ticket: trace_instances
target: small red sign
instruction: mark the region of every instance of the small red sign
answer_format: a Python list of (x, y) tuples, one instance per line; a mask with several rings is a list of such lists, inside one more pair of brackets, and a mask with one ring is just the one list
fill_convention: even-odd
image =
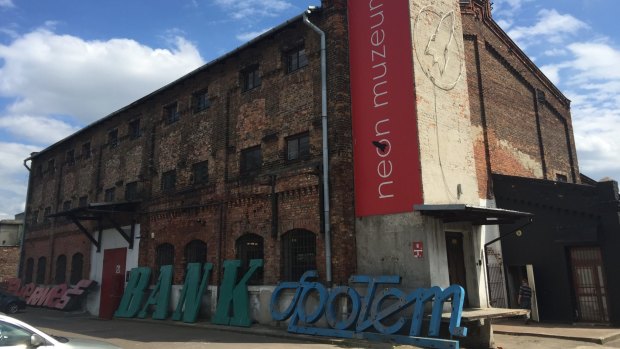
[(423, 242), (419, 241), (417, 241), (412, 243), (413, 253), (414, 258), (423, 258)]

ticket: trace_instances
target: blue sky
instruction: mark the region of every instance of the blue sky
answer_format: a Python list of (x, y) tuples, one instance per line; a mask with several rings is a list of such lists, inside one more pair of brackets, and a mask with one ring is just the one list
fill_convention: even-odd
[[(9, 218), (24, 209), (27, 173), (21, 162), (32, 152), (39, 150), (242, 44), (253, 37), (298, 14), (310, 5), (319, 5), (321, 0), (109, 0), (103, 1), (69, 0), (44, 1), (36, 0), (0, 0), (0, 199), (0, 219)], [(620, 0), (494, 0), (494, 17), (500, 24), (572, 102), (573, 121), (581, 171), (595, 179), (606, 177), (620, 179), (620, 37), (614, 14), (620, 12)]]

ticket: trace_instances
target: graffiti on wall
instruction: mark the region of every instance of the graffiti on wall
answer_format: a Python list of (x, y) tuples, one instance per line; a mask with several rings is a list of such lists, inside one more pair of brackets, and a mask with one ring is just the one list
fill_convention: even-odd
[[(130, 278), (118, 308), (115, 313), (115, 317), (131, 318), (135, 317), (144, 318), (148, 316), (151, 311), (153, 319), (163, 320), (169, 317), (168, 313), (173, 276), (173, 265), (166, 265), (161, 267), (157, 283), (151, 291), (147, 300), (143, 302), (145, 291), (148, 287), (151, 273), (151, 269), (147, 267), (133, 268), (130, 272)], [(238, 278), (239, 271), (241, 264), (241, 260), (224, 260), (224, 274), (216, 309), (212, 322), (216, 324), (249, 327), (251, 323), (249, 312), (249, 297), (247, 287), (247, 283), (255, 272), (263, 266), (263, 259), (252, 259), (249, 264), (249, 268), (242, 277)], [(213, 263), (189, 263), (186, 270), (186, 275), (181, 293), (172, 316), (172, 320), (192, 323), (196, 321), (202, 302), (202, 298), (206, 290), (213, 267)]]
[(7, 292), (25, 299), (27, 305), (51, 308), (68, 311), (78, 309), (81, 304), (81, 299), (98, 283), (93, 280), (84, 279), (80, 281), (75, 285), (69, 286), (66, 284), (62, 284), (51, 286), (42, 286), (32, 283), (26, 284), (22, 286), (22, 280), (17, 278), (7, 280)]
[[(451, 336), (462, 337), (467, 336), (467, 328), (460, 326), (465, 292), (461, 286), (453, 285), (443, 290), (439, 287), (419, 288), (408, 294), (397, 288), (386, 288), (377, 294), (378, 286), (382, 284), (395, 285), (401, 283), (400, 276), (384, 276), (374, 277), (363, 275), (351, 276), (351, 284), (366, 285), (365, 295), (361, 296), (356, 289), (348, 286), (339, 286), (328, 291), (325, 286), (317, 282), (309, 281), (319, 276), (315, 270), (304, 273), (299, 282), (284, 282), (279, 284), (272, 294), (270, 309), (274, 320), (281, 321), (289, 320), (288, 331), (294, 333), (349, 338), (360, 338), (374, 340), (390, 340), (399, 343), (435, 348), (459, 348), (459, 342), (455, 340), (438, 339), (444, 303), (451, 302), (451, 311), (449, 321), (449, 332)], [(429, 325), (426, 337), (422, 337), (422, 326), (425, 314), (425, 305), (432, 302)], [(343, 297), (347, 298), (350, 310), (345, 319), (340, 318), (337, 311)], [(289, 305), (282, 310), (280, 299), (288, 290), (295, 292)], [(330, 329), (311, 326), (324, 316)], [(318, 303), (312, 311), (308, 312), (309, 300), (312, 296), (318, 297)], [(402, 315), (411, 305), (413, 308), (410, 320)], [(412, 321), (408, 331), (403, 329), (408, 320)]]

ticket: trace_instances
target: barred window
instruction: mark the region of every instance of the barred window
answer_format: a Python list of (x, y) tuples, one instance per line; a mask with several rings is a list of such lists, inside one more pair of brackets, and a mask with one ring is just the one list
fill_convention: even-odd
[(38, 260), (37, 269), (36, 280), (36, 284), (41, 285), (45, 283), (46, 262), (46, 258), (41, 256)]
[(163, 243), (156, 247), (155, 269), (153, 275), (153, 283), (156, 283), (159, 277), (160, 273), (160, 268), (165, 265), (174, 265), (174, 245), (167, 243)]
[(287, 72), (290, 73), (304, 67), (308, 65), (308, 59), (306, 55), (304, 47), (298, 47), (286, 53), (287, 67)]
[(167, 105), (163, 108), (164, 120), (166, 124), (171, 124), (179, 120), (178, 104), (177, 102), (173, 102), (173, 103)]
[(33, 258), (28, 258), (26, 262), (25, 275), (25, 284), (28, 284), (33, 282), (33, 278), (34, 262)]
[(256, 171), (260, 169), (262, 165), (262, 155), (260, 146), (249, 148), (241, 151), (240, 168), (240, 174), (248, 174), (252, 172)]
[(247, 91), (255, 88), (261, 85), (261, 78), (259, 74), (259, 65), (257, 64), (246, 68), (242, 72), (242, 81), (243, 85), (242, 90)]
[(56, 285), (65, 283), (66, 279), (67, 259), (65, 255), (59, 255), (56, 261), (55, 276), (54, 280)]
[(304, 133), (287, 138), (287, 160), (296, 160), (306, 158), (309, 156), (309, 137), (308, 133)]
[(192, 96), (193, 111), (195, 112), (199, 112), (206, 109), (210, 107), (210, 103), (207, 89), (205, 89), (193, 93)]
[(74, 285), (75, 284), (82, 280), (83, 276), (83, 260), (84, 258), (82, 253), (75, 253), (72, 257), (71, 266), (70, 283)]
[(176, 184), (176, 170), (172, 170), (163, 173), (161, 179), (161, 190), (163, 191), (167, 191), (172, 190), (175, 188)]
[(207, 244), (200, 240), (192, 240), (185, 246), (184, 253), (185, 262), (184, 269), (184, 274), (187, 269), (187, 264), (192, 263), (205, 263), (207, 260)]
[(192, 166), (193, 182), (194, 184), (198, 184), (207, 183), (209, 179), (208, 172), (208, 161), (203, 161), (193, 164)]
[(281, 254), (282, 272), (281, 276), (283, 281), (298, 281), (305, 271), (316, 269), (316, 238), (315, 234), (309, 231), (301, 229), (297, 229), (285, 233), (282, 237), (282, 250)]
[[(250, 260), (255, 259), (264, 259), (264, 250), (263, 237), (255, 234), (248, 233), (243, 235), (236, 240), (236, 258), (241, 261), (241, 269), (239, 273), (240, 277), (244, 275), (249, 269)], [(248, 281), (248, 284), (253, 285), (259, 285), (263, 283), (263, 268), (259, 268)]]

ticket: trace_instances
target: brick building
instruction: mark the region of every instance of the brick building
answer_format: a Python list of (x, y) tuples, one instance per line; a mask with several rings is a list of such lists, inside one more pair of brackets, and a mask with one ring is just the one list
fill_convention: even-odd
[[(385, 46), (382, 37), (394, 30), (387, 8), (393, 4), (377, 0), (359, 8), (342, 0), (324, 0), (320, 9), (296, 17), (227, 54), (119, 110), (29, 158), (31, 170), (27, 203), (27, 234), (22, 276), (25, 282), (50, 283), (73, 282), (87, 276), (102, 283), (102, 288), (124, 283), (124, 272), (132, 267), (174, 264), (174, 283), (181, 284), (187, 262), (214, 262), (214, 285), (220, 282), (223, 259), (264, 258), (264, 271), (252, 281), (263, 286), (286, 280), (298, 280), (303, 271), (316, 268), (325, 281), (344, 285), (352, 273), (401, 274), (404, 288), (460, 283), (467, 289), (469, 306), (489, 306), (486, 271), (481, 260), (484, 244), (499, 234), (498, 222), (515, 222), (528, 214), (495, 209), (492, 173), (577, 182), (579, 178), (568, 100), (493, 21), (488, 0), (402, 1), (409, 11), (400, 11), (413, 34), (396, 46)], [(411, 117), (402, 111), (412, 129), (386, 129), (387, 119), (372, 124), (377, 140), (362, 139), (364, 106), (355, 91), (395, 72), (409, 80)], [(364, 50), (354, 35), (367, 33), (378, 57), (378, 48), (402, 50), (409, 73), (388, 69), (388, 61), (369, 66), (371, 81), (359, 80), (358, 50)], [(407, 196), (394, 210), (389, 202), (392, 181), (379, 182), (377, 206), (360, 197), (368, 183), (362, 165), (370, 158), (369, 167), (384, 180), (399, 171), (397, 164), (407, 163), (403, 183)], [(428, 53), (440, 30), (446, 35), (443, 67)], [(374, 82), (374, 107), (397, 92), (386, 82)], [(91, 312), (109, 312), (113, 306), (97, 298)], [(364, 11), (368, 23), (356, 23), (358, 11)], [(323, 51), (317, 27), (325, 33), (326, 43)], [(369, 25), (366, 31), (348, 30), (358, 25)], [(321, 55), (324, 51), (326, 64), (322, 71)], [(327, 132), (327, 149), (323, 144), (323, 132)], [(323, 100), (322, 82), (328, 98)], [(328, 168), (327, 187), (323, 174)], [(420, 246), (422, 253), (411, 253)]]

